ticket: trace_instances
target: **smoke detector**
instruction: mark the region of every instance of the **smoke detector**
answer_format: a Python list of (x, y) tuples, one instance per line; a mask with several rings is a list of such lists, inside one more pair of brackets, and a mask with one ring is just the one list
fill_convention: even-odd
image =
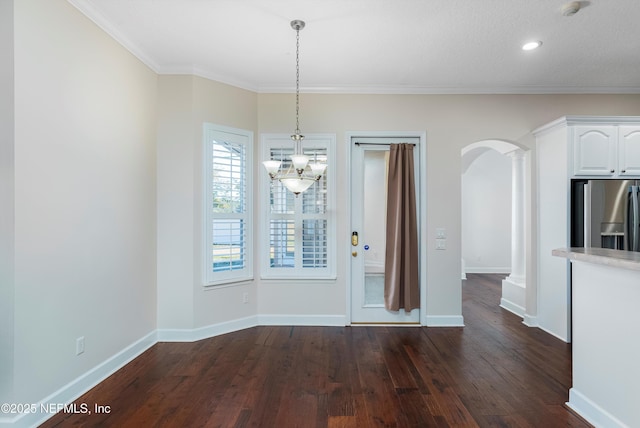
[(573, 1), (566, 4), (562, 7), (562, 12), (563, 16), (572, 16), (576, 14), (580, 9), (582, 4), (578, 1)]

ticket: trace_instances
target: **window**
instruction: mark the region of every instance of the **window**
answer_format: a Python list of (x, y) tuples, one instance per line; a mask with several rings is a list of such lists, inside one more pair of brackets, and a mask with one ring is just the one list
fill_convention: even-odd
[(251, 207), (252, 183), (251, 167), (252, 163), (252, 146), (253, 134), (249, 131), (228, 128), (205, 123), (204, 128), (205, 160), (205, 214), (206, 224), (204, 257), (205, 275), (205, 285), (215, 285), (252, 279), (252, 211)]
[[(262, 278), (296, 278), (335, 279), (335, 202), (334, 179), (335, 164), (333, 156), (335, 141), (335, 135), (307, 135), (302, 144), (304, 153), (313, 161), (327, 162), (328, 166), (326, 172), (321, 179), (297, 197), (277, 181), (271, 182), (265, 171), (262, 175), (263, 187), (263, 209), (259, 212), (264, 213), (264, 234), (261, 254), (262, 260)], [(262, 140), (264, 160), (275, 159), (282, 161), (281, 168), (287, 169), (290, 164), (290, 156), (294, 151), (294, 143), (288, 135), (263, 135)]]

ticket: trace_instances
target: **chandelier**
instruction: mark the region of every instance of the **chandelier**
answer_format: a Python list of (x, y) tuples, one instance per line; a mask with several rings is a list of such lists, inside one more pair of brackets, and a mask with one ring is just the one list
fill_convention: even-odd
[(290, 24), (292, 28), (296, 31), (296, 127), (294, 133), (291, 138), (294, 142), (294, 153), (291, 157), (291, 165), (285, 170), (281, 170), (281, 160), (273, 160), (264, 161), (263, 164), (270, 177), (272, 182), (276, 180), (280, 182), (289, 190), (297, 196), (306, 190), (314, 183), (320, 179), (324, 173), (327, 165), (324, 163), (309, 163), (309, 157), (303, 154), (302, 143), (304, 136), (300, 134), (299, 125), (299, 31), (305, 27), (305, 22), (300, 20), (293, 20)]

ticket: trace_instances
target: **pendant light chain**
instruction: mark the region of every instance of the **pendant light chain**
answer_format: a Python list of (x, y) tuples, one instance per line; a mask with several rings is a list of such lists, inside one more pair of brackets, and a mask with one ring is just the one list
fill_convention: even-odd
[(296, 133), (299, 134), (299, 28), (296, 31)]
[(295, 132), (291, 137), (295, 144), (294, 154), (290, 156), (291, 162), (288, 166), (286, 171), (280, 169), (282, 164), (282, 159), (278, 160), (271, 159), (263, 162), (263, 164), (272, 181), (278, 181), (286, 188), (297, 196), (308, 189), (312, 185), (320, 180), (325, 172), (327, 166), (325, 162), (317, 162), (317, 153), (314, 154), (314, 162), (309, 162), (309, 157), (303, 153), (302, 146), (302, 141), (305, 137), (300, 134), (299, 123), (300, 67), (299, 62), (300, 30), (305, 27), (305, 22), (301, 20), (294, 20), (290, 22), (291, 27), (296, 31), (296, 127)]

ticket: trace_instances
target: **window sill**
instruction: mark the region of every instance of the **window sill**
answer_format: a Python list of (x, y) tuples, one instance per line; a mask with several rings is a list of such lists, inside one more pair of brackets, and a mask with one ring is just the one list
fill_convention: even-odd
[(237, 286), (246, 285), (253, 282), (254, 279), (252, 275), (251, 277), (232, 279), (227, 280), (218, 282), (214, 282), (204, 283), (203, 287), (210, 290), (224, 288)]
[(301, 276), (293, 276), (271, 275), (264, 275), (259, 278), (265, 281), (278, 281), (290, 283), (295, 282), (311, 282), (315, 283), (324, 282), (334, 282), (337, 280), (337, 276), (333, 275), (325, 276), (315, 276), (311, 277)]

